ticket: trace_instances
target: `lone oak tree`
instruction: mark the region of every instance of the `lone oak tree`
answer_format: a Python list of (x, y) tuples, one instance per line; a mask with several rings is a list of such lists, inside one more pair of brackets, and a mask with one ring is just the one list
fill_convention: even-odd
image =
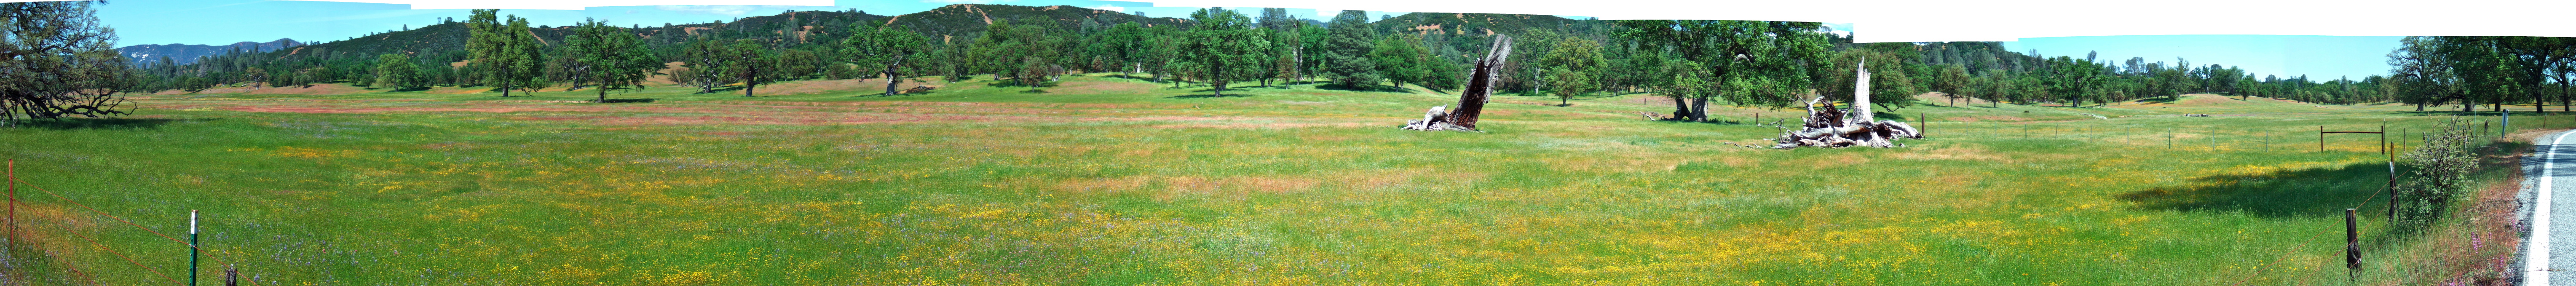
[(928, 46), (926, 36), (893, 26), (878, 26), (871, 21), (854, 26), (851, 32), (851, 36), (842, 42), (848, 54), (854, 57), (853, 64), (863, 68), (873, 69), (887, 77), (884, 96), (894, 96), (897, 91), (897, 84), (901, 82), (902, 68), (912, 63), (909, 60), (924, 53)]
[(570, 72), (584, 74), (580, 79), (586, 80), (596, 86), (599, 102), (606, 102), (605, 96), (608, 89), (629, 88), (640, 88), (643, 81), (659, 66), (642, 44), (642, 39), (637, 35), (599, 21), (587, 19), (574, 28), (574, 33), (564, 43), (563, 49), (572, 57), (566, 69)]
[(1829, 45), (1821, 23), (1799, 22), (1713, 20), (1625, 20), (1614, 22), (1613, 37), (1655, 47), (1672, 49), (1685, 61), (1696, 64), (1705, 72), (1698, 74), (1711, 92), (1675, 97), (1676, 117), (1691, 121), (1706, 121), (1706, 103), (1712, 98), (1721, 98), (1735, 105), (1778, 107), (1796, 103), (1794, 97), (1806, 94), (1822, 69), (1814, 67), (1822, 65)]
[(73, 115), (89, 117), (127, 114), (114, 108), (125, 101), (116, 92), (133, 89), (128, 63), (113, 47), (116, 38), (113, 29), (97, 22), (90, 2), (82, 1), (0, 3), (0, 19), (11, 19), (0, 25), (0, 50), (0, 121), (12, 122), (31, 119), (50, 119)]
[(1189, 39), (1181, 43), (1179, 48), (1183, 60), (1195, 64), (1199, 70), (1198, 74), (1202, 80), (1212, 85), (1216, 96), (1223, 96), (1222, 92), (1230, 82), (1257, 78), (1268, 58), (1269, 41), (1255, 30), (1249, 17), (1235, 11), (1218, 7), (1211, 7), (1194, 12), (1191, 17), (1199, 23), (1190, 32)]
[(525, 87), (531, 88), (540, 76), (542, 57), (540, 51), (542, 47), (530, 30), (527, 19), (512, 15), (508, 16), (507, 25), (502, 24), (497, 17), (497, 9), (478, 9), (473, 11), (467, 22), (469, 33), (466, 43), (470, 64), (481, 70), (484, 84), (497, 86), (504, 97), (510, 96), (513, 89)]

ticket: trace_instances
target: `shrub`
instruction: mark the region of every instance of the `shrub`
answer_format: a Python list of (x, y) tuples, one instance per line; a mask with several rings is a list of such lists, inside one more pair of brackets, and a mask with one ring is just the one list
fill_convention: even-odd
[(2466, 192), (2468, 187), (2473, 185), (2466, 178), (2479, 162), (2473, 151), (2481, 136), (2471, 131), (2472, 127), (2466, 122), (2457, 118), (2437, 123), (2435, 133), (2427, 134), (2423, 145), (2402, 155), (2403, 163), (2414, 169), (2411, 176), (2403, 178), (2396, 187), (2396, 193), (2399, 197), (2399, 209), (2406, 221), (2414, 223), (2430, 222), (2438, 217), (2451, 200)]

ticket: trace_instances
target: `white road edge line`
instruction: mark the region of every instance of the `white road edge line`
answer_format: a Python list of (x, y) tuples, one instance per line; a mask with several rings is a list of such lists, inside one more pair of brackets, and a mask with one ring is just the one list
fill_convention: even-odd
[(2543, 154), (2541, 159), (2543, 166), (2539, 181), (2536, 185), (2535, 204), (2531, 222), (2531, 240), (2525, 243), (2526, 247), (2524, 277), (2522, 285), (2548, 286), (2548, 258), (2551, 190), (2551, 178), (2554, 167), (2551, 160), (2558, 152), (2557, 147), (2567, 136), (2576, 132), (2562, 132), (2551, 143), (2547, 154)]

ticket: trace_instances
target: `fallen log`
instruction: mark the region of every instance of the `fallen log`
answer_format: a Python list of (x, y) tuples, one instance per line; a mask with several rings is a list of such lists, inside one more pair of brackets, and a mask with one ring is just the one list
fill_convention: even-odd
[(1916, 139), (1923, 138), (1919, 130), (1905, 123), (1889, 120), (1874, 120), (1869, 108), (1868, 73), (1863, 62), (1860, 72), (1851, 111), (1845, 112), (1825, 101), (1821, 95), (1805, 103), (1808, 114), (1801, 129), (1787, 132), (1775, 139), (1774, 149), (1792, 149), (1802, 147), (1817, 147), (1838, 148), (1858, 146), (1886, 148), (1904, 146), (1892, 141), (1902, 138)]
[(1485, 57), (1475, 62), (1467, 85), (1461, 92), (1461, 97), (1455, 109), (1448, 109), (1444, 106), (1429, 109), (1422, 120), (1410, 121), (1400, 128), (1404, 130), (1483, 132), (1475, 128), (1481, 111), (1499, 80), (1500, 69), (1511, 51), (1512, 40), (1509, 36), (1496, 35), (1495, 43)]

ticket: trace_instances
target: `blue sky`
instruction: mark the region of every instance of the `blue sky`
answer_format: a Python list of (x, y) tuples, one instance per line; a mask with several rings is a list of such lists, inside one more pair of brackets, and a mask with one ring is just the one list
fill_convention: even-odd
[(2311, 80), (2324, 81), (2348, 76), (2355, 81), (2370, 75), (2385, 75), (2390, 68), (2385, 60), (2388, 53), (2399, 46), (2401, 37), (2395, 36), (2362, 37), (2352, 36), (2217, 35), (2148, 35), (2144, 36), (2109, 36), (2022, 38), (2017, 42), (2004, 42), (2011, 51), (2024, 52), (2035, 49), (2047, 57), (2061, 56), (2082, 57), (2088, 52), (2099, 52), (2098, 60), (2117, 63), (2133, 57), (2145, 57), (2148, 62), (2161, 61), (2171, 65), (2179, 56), (2198, 66), (2213, 64), (2237, 66), (2257, 75), (2279, 75), (2285, 77), (2307, 75)]
[[(463, 21), (470, 15), (468, 10), (409, 10), (411, 5), (308, 1), (220, 0), (119, 0), (98, 8), (101, 21), (118, 30), (120, 46), (147, 44), (226, 44), (243, 41), (268, 41), (286, 37), (302, 41), (334, 41), (374, 33), (435, 24), (444, 16)], [(1077, 0), (840, 0), (833, 6), (758, 6), (740, 5), (628, 6), (593, 7), (585, 10), (504, 10), (500, 13), (530, 18), (533, 25), (573, 25), (586, 17), (602, 19), (619, 26), (702, 23), (743, 17), (773, 15), (790, 10), (839, 10), (856, 9), (878, 15), (894, 15), (918, 12), (953, 4), (977, 3), (1036, 6), (1067, 5), (1144, 13), (1154, 17), (1185, 17), (1197, 7), (1156, 7), (1144, 2)], [(1291, 13), (1304, 18), (1329, 19), (1330, 15), (1316, 16), (1316, 9), (1289, 9)], [(1257, 8), (1230, 8), (1257, 16)], [(1380, 14), (1399, 15), (1403, 13), (1370, 12), (1373, 21)]]

